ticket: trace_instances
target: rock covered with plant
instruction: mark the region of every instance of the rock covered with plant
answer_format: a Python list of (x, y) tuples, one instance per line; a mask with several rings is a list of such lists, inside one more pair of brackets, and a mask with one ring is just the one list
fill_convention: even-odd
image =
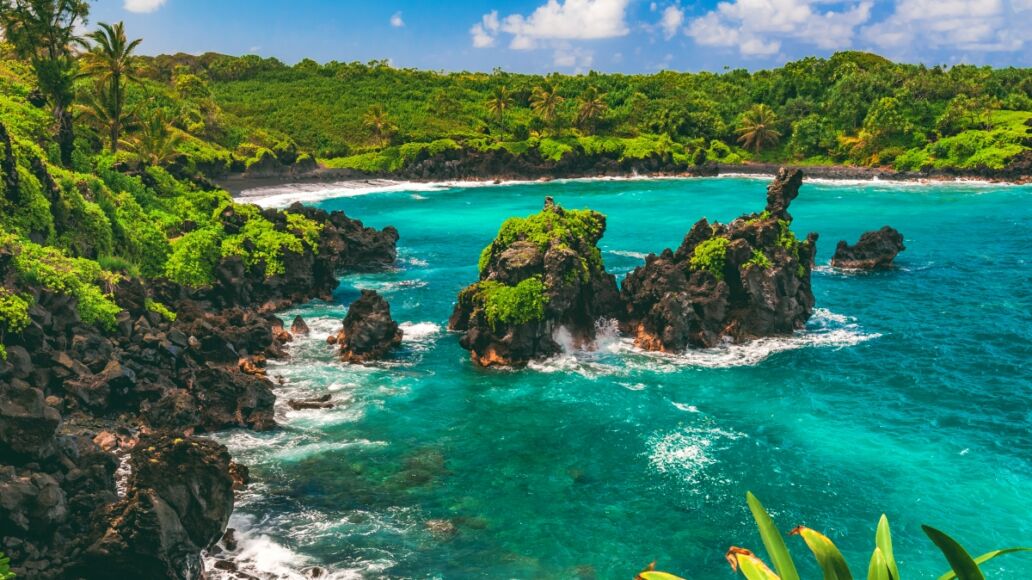
[(633, 337), (637, 346), (650, 350), (678, 352), (688, 347), (712, 347), (727, 339), (738, 341), (759, 337), (790, 333), (802, 327), (811, 314), (814, 302), (811, 286), (811, 272), (817, 235), (812, 233), (800, 241), (791, 230), (792, 217), (787, 211), (802, 182), (802, 171), (782, 168), (768, 190), (766, 209), (762, 213), (745, 215), (726, 225), (701, 219), (692, 227), (676, 250), (665, 249), (660, 255), (650, 255), (644, 265), (629, 273), (622, 284), (621, 296), (625, 304), (621, 322), (622, 329)]
[(890, 226), (883, 226), (881, 229), (863, 233), (856, 245), (850, 245), (844, 240), (839, 242), (831, 261), (831, 266), (844, 269), (861, 270), (883, 269), (890, 268), (896, 256), (905, 249), (903, 235)]
[(523, 218), (511, 218), (504, 223), (494, 241), (483, 250), (479, 260), (480, 280), (460, 292), (448, 328), (461, 332), (460, 344), (470, 352), (474, 361), (482, 366), (501, 365), (522, 365), (535, 358), (549, 356), (560, 352), (561, 346), (554, 336), (560, 327), (565, 328), (575, 342), (585, 343), (595, 339), (595, 322), (619, 309), (619, 296), (614, 276), (606, 272), (597, 245), (605, 230), (606, 220), (602, 214), (589, 210), (566, 210), (547, 197), (544, 208), (540, 213)]
[(344, 319), (342, 329), (330, 341), (339, 346), (341, 359), (346, 362), (365, 362), (383, 358), (387, 353), (401, 343), (403, 332), (391, 316), (390, 307), (386, 300), (373, 290), (362, 290), (359, 298), (352, 302)]

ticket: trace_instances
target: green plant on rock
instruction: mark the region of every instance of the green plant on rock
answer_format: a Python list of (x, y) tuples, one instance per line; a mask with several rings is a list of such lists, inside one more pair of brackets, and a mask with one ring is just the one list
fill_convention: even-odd
[[(771, 562), (771, 567), (751, 550), (733, 546), (726, 552), (726, 558), (733, 570), (740, 573), (748, 580), (799, 580), (800, 576), (783, 536), (759, 500), (750, 491), (747, 495), (747, 502), (758, 528), (762, 542)], [(938, 580), (985, 580), (980, 566), (999, 556), (1011, 553), (1032, 551), (1030, 547), (1016, 547), (994, 550), (973, 558), (956, 540), (936, 529), (923, 524), (922, 530), (943, 554), (951, 569), (940, 576)], [(853, 576), (843, 555), (828, 537), (808, 527), (798, 526), (789, 533), (801, 538), (812, 553), (820, 568), (824, 580), (852, 580)], [(888, 520), (884, 513), (879, 520), (875, 533), (875, 546), (867, 566), (867, 580), (901, 580), (900, 572), (896, 562)], [(680, 580), (677, 576), (652, 570), (651, 567), (637, 576), (642, 580)]]
[[(10, 570), (10, 560), (0, 551), (0, 580), (14, 580), (17, 576)], [(3, 351), (3, 358), (6, 359), (6, 353)]]
[(544, 308), (547, 303), (547, 299), (544, 293), (545, 289), (541, 276), (533, 276), (520, 282), (515, 286), (510, 286), (494, 281), (481, 281), (476, 286), (476, 295), (483, 307), (488, 321), (493, 327), (500, 323), (507, 324), (521, 324), (542, 319), (544, 315)]
[(117, 274), (103, 270), (97, 262), (88, 259), (68, 257), (57, 248), (42, 246), (26, 240), (21, 240), (9, 235), (0, 235), (0, 245), (7, 245), (15, 251), (14, 266), (19, 282), (40, 286), (53, 292), (74, 296), (77, 300), (80, 317), (88, 324), (97, 324), (108, 329), (114, 329), (116, 316), (122, 310), (102, 287), (101, 283), (109, 285), (117, 280)]
[(727, 238), (721, 237), (715, 237), (704, 241), (697, 245), (690, 260), (690, 265), (693, 270), (704, 270), (709, 272), (715, 276), (718, 280), (724, 280), (724, 269), (726, 262), (726, 253), (730, 242)]
[(286, 218), (288, 230), (300, 238), (314, 253), (318, 254), (319, 238), (322, 231), (323, 225), (300, 214), (292, 213), (287, 213)]
[(145, 299), (145, 306), (148, 311), (156, 313), (169, 322), (174, 322), (177, 317), (176, 313), (162, 303), (149, 298)]
[[(567, 246), (576, 245), (583, 240), (593, 242), (601, 237), (605, 227), (605, 217), (600, 213), (588, 209), (578, 210), (567, 210), (549, 207), (538, 213), (522, 218), (516, 217), (507, 219), (503, 224), (495, 240), (482, 251), (478, 264), (482, 273), (495, 252), (501, 252), (517, 241), (527, 241), (536, 245), (544, 252), (552, 242)], [(588, 257), (588, 267), (601, 267), (601, 254), (595, 246)]]
[(0, 333), (9, 331), (14, 332), (19, 332), (27, 327), (30, 321), (28, 311), (31, 305), (31, 298), (20, 295), (4, 287), (0, 287)]
[(758, 267), (762, 269), (768, 269), (772, 267), (772, 261), (760, 250), (753, 250), (751, 258), (745, 263), (745, 267)]

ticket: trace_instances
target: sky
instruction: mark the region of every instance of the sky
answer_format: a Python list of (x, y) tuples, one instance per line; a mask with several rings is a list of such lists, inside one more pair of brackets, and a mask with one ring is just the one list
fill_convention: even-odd
[(495, 68), (526, 73), (583, 73), (588, 71), (642, 73), (669, 70), (686, 71), (771, 68), (809, 55), (826, 56), (840, 50), (868, 50), (901, 62), (951, 65), (961, 63), (1032, 67), (1032, 0), (533, 0), (364, 0), (95, 0), (90, 22), (125, 21), (129, 35), (145, 39), (139, 51), (145, 54), (218, 52), (236, 55), (253, 53), (292, 64), (306, 57), (321, 62), (387, 60), (394, 66), (449, 71), (489, 71)]

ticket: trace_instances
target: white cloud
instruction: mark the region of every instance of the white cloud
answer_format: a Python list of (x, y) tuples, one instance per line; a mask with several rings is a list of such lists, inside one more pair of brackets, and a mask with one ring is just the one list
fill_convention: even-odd
[(149, 13), (155, 11), (165, 4), (167, 0), (124, 0), (123, 5), (125, 10), (137, 13)]
[(500, 20), (496, 10), (484, 16), (481, 22), (473, 25), (470, 31), (474, 46), (481, 47), (493, 45), (499, 31), (511, 35), (509, 48), (521, 50), (536, 48), (543, 42), (547, 45), (552, 41), (585, 40), (612, 38), (626, 35), (629, 31), (625, 18), (629, 0), (548, 0), (545, 4), (538, 7), (529, 15), (511, 14)]
[(500, 25), (497, 11), (492, 11), (482, 17), (481, 22), (475, 24), (471, 27), (470, 32), (472, 38), (473, 46), (477, 48), (486, 48), (494, 45), (496, 36), (499, 30)]
[(553, 61), (555, 66), (560, 67), (573, 68), (575, 72), (582, 72), (590, 68), (594, 59), (594, 52), (565, 44), (556, 48)]
[(684, 22), (684, 11), (677, 6), (672, 5), (664, 9), (660, 21), (660, 25), (663, 31), (665, 39), (669, 40), (675, 36)]
[(390, 18), (390, 25), (393, 27), (400, 28), (405, 26), (405, 22), (402, 18), (402, 12), (398, 11), (393, 14)]
[[(838, 2), (822, 0), (735, 0), (719, 3), (716, 9), (690, 22), (686, 32), (697, 44), (709, 46), (736, 47), (743, 56), (767, 56), (779, 53), (783, 40), (792, 40), (815, 45), (823, 49), (841, 49), (851, 46), (857, 28), (869, 20), (873, 1), (867, 0)], [(843, 6), (840, 10), (830, 10), (831, 6)]]
[(1032, 42), (1032, 0), (900, 0), (890, 16), (863, 29), (863, 35), (880, 48), (901, 56), (929, 49), (943, 48), (972, 51), (1021, 51), (1026, 42)]

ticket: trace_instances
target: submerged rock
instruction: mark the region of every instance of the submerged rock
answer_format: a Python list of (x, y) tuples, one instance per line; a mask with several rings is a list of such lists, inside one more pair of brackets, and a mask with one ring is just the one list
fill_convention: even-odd
[(650, 350), (679, 352), (688, 347), (712, 347), (727, 339), (738, 341), (759, 337), (789, 333), (803, 326), (811, 314), (814, 303), (810, 280), (817, 235), (812, 233), (803, 241), (798, 241), (790, 227), (792, 218), (787, 210), (802, 183), (802, 171), (782, 168), (768, 189), (766, 210), (762, 213), (743, 216), (727, 225), (700, 220), (690, 229), (677, 251), (665, 250), (658, 256), (650, 255), (644, 265), (629, 273), (623, 282), (621, 295), (627, 308), (621, 321), (621, 329), (634, 337), (637, 346)]
[(831, 266), (839, 268), (865, 270), (890, 268), (894, 259), (901, 251), (905, 250), (904, 241), (902, 234), (890, 226), (883, 226), (880, 230), (867, 232), (862, 234), (857, 244), (851, 246), (844, 240), (839, 242), (831, 262)]
[(346, 362), (363, 362), (380, 359), (401, 343), (403, 332), (391, 316), (390, 307), (386, 300), (373, 290), (362, 290), (360, 297), (349, 306), (348, 312), (343, 321), (343, 328), (336, 336), (335, 343), (340, 346), (340, 357)]
[(494, 241), (483, 250), (480, 260), (480, 280), (461, 291), (449, 323), (449, 329), (464, 332), (459, 343), (470, 351), (473, 361), (481, 366), (502, 365), (521, 366), (535, 358), (549, 356), (560, 352), (561, 347), (553, 335), (561, 327), (566, 327), (575, 343), (586, 343), (595, 339), (595, 323), (600, 318), (611, 317), (619, 312), (619, 296), (614, 276), (606, 273), (597, 244), (606, 229), (605, 215), (589, 210), (565, 210), (548, 197), (541, 213), (522, 218), (511, 218), (504, 223)]
[(326, 394), (318, 397), (303, 399), (288, 399), (288, 406), (292, 409), (296, 410), (315, 409), (327, 409), (332, 408), (336, 405), (331, 400), (331, 394)]

